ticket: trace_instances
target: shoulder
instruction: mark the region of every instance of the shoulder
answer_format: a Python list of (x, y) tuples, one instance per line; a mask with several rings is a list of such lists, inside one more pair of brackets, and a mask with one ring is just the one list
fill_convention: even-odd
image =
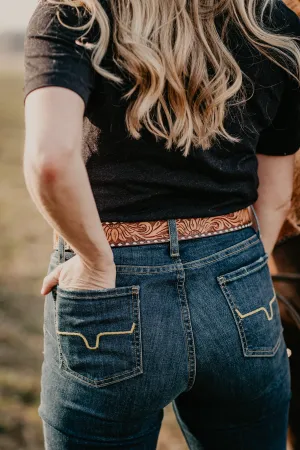
[(40, 0), (28, 24), (27, 30), (27, 34), (35, 34), (39, 35), (48, 34), (59, 30), (61, 34), (62, 30), (68, 35), (68, 30), (84, 25), (90, 18), (88, 13), (83, 7), (77, 8), (62, 4), (54, 4), (45, 0)]
[(270, 29), (270, 30), (279, 34), (295, 37), (300, 37), (300, 20), (294, 11), (287, 7), (283, 0), (277, 0), (272, 2), (270, 6), (265, 10), (264, 15), (264, 20), (266, 27)]

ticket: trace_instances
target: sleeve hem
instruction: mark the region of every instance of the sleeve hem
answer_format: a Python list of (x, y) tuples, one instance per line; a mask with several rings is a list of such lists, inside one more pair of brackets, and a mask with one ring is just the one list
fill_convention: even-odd
[(60, 87), (65, 88), (72, 91), (76, 93), (81, 97), (84, 102), (85, 106), (87, 106), (88, 101), (90, 94), (87, 90), (78, 83), (77, 79), (76, 84), (72, 82), (72, 80), (53, 79), (49, 80), (48, 76), (46, 81), (44, 77), (40, 77), (36, 78), (30, 82), (27, 82), (24, 91), (24, 102), (30, 93), (36, 90), (47, 87)]
[(257, 154), (261, 154), (269, 156), (287, 156), (295, 154), (300, 149), (300, 145), (299, 144), (296, 148), (295, 146), (289, 148), (285, 147), (284, 151), (280, 150), (280, 152), (277, 152), (271, 149), (269, 151), (267, 150), (257, 150), (256, 152)]

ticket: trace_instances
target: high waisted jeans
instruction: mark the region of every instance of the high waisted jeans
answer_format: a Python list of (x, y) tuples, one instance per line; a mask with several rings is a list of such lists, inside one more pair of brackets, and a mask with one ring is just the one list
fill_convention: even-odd
[[(39, 411), (44, 423), (46, 450), (93, 450), (98, 449), (155, 450), (163, 414), (163, 408), (171, 402), (190, 449), (221, 450), (285, 450), (290, 389), (289, 366), (278, 306), (268, 268), (266, 255), (258, 233), (252, 227), (221, 235), (178, 242), (175, 220), (169, 222), (171, 243), (113, 248), (117, 269), (117, 288), (95, 291), (65, 291), (58, 287), (47, 296), (45, 306), (45, 359), (43, 364), (41, 405)], [(55, 251), (51, 258), (50, 270), (64, 260), (72, 257), (74, 253)]]

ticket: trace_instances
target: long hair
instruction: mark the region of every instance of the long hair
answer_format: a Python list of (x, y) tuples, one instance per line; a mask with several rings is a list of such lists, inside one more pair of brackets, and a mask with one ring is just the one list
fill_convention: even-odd
[[(117, 83), (123, 83), (123, 78), (104, 69), (101, 65), (111, 38), (114, 44), (114, 60), (123, 72), (127, 73), (133, 82), (125, 97), (128, 102), (126, 117), (127, 128), (132, 137), (139, 139), (141, 130), (144, 127), (159, 139), (164, 139), (167, 149), (180, 148), (185, 156), (192, 146), (208, 149), (218, 138), (224, 138), (232, 142), (238, 141), (237, 137), (229, 134), (223, 125), (226, 114), (231, 105), (240, 101), (243, 84), (243, 75), (240, 67), (226, 44), (226, 31), (229, 24), (233, 24), (254, 47), (299, 80), (300, 66), (300, 51), (296, 38), (273, 32), (264, 25), (266, 15), (271, 14), (274, 0), (109, 0), (113, 20), (112, 24), (100, 0), (47, 0), (51, 3), (68, 5), (79, 10), (83, 7), (88, 13), (89, 19), (80, 28), (86, 35), (96, 22), (101, 30), (98, 42), (93, 44), (92, 63), (96, 71), (104, 77)], [(221, 35), (216, 23), (217, 16), (223, 17)]]

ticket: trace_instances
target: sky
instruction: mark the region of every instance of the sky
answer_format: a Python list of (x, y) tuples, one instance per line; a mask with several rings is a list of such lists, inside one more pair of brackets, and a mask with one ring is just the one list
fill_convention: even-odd
[(7, 31), (15, 31), (24, 30), (35, 7), (37, 3), (37, 0), (0, 0), (1, 11), (0, 18), (0, 33)]

